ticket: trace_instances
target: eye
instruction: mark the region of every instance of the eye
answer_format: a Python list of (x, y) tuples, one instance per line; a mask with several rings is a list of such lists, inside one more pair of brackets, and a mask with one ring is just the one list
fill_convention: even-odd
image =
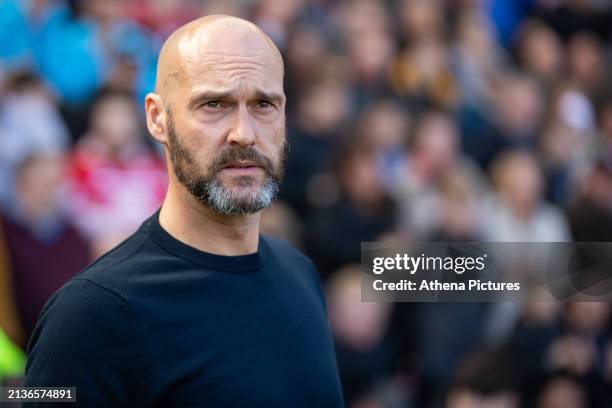
[(221, 109), (223, 106), (221, 102), (219, 101), (207, 101), (209, 102), (205, 102), (202, 106), (209, 109)]
[(274, 106), (272, 103), (266, 100), (260, 100), (258, 101), (257, 102), (257, 108), (262, 109), (266, 109), (273, 108)]

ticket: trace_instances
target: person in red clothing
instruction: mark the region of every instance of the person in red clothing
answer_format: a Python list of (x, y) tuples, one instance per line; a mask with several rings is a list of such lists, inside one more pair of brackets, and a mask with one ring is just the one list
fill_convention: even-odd
[(133, 232), (147, 216), (153, 213), (160, 205), (163, 199), (167, 184), (167, 178), (161, 157), (153, 151), (147, 143), (138, 119), (139, 114), (132, 95), (126, 92), (107, 89), (102, 91), (93, 106), (88, 131), (76, 147), (70, 161), (69, 181), (71, 200), (70, 207), (72, 216), (80, 231), (92, 240), (95, 254), (102, 254)]

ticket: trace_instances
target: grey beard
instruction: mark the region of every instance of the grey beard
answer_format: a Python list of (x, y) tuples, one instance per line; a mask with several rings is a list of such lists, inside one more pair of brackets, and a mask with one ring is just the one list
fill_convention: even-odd
[[(222, 153), (211, 167), (209, 176), (199, 176), (203, 173), (188, 149), (182, 143), (176, 132), (170, 111), (168, 111), (168, 131), (170, 159), (177, 178), (195, 199), (222, 215), (238, 215), (255, 213), (269, 206), (278, 192), (283, 170), (283, 164), (288, 152), (288, 145), (285, 141), (281, 159), (276, 169), (270, 160), (259, 154), (253, 149), (239, 149), (233, 148)], [(241, 193), (226, 187), (216, 178), (216, 173), (226, 164), (239, 159), (252, 161), (265, 170), (266, 174), (263, 185), (251, 193)], [(249, 178), (240, 178), (238, 182), (238, 187), (252, 187), (253, 180)]]
[(220, 181), (215, 179), (203, 186), (202, 194), (198, 199), (218, 213), (222, 215), (239, 215), (255, 213), (267, 207), (271, 204), (279, 190), (279, 184), (272, 177), (267, 176), (261, 188), (249, 193), (238, 193), (229, 188), (224, 187)]

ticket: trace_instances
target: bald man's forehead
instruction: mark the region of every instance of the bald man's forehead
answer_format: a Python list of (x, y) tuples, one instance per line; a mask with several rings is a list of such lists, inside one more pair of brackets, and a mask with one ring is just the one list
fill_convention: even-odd
[(187, 56), (199, 53), (218, 52), (224, 53), (248, 55), (251, 53), (265, 53), (271, 58), (278, 57), (278, 52), (275, 46), (268, 37), (255, 26), (247, 22), (237, 21), (233, 20), (219, 20), (209, 23), (204, 26), (185, 31), (178, 41), (177, 47), (181, 55)]
[(265, 59), (254, 57), (245, 57), (226, 54), (214, 54), (198, 60), (186, 61), (184, 66), (187, 79), (195, 81), (206, 80), (220, 81), (226, 77), (230, 78), (245, 77), (253, 77), (271, 84), (275, 82), (282, 83), (282, 75), (276, 67), (266, 62)]
[(276, 82), (282, 87), (283, 67), (282, 57), (270, 39), (254, 25), (241, 19), (220, 16), (198, 20), (183, 27), (172, 35), (164, 46), (160, 55), (158, 78), (157, 85), (158, 91), (171, 92), (175, 86), (197, 83), (204, 79), (211, 81), (235, 80), (239, 77), (251, 77), (258, 80), (262, 86), (267, 82), (269, 87)]

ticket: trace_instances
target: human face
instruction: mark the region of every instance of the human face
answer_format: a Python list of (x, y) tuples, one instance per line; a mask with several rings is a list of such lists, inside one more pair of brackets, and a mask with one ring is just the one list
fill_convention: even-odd
[[(278, 190), (283, 174), (283, 162), (286, 156), (287, 144), (281, 159), (276, 165), (268, 158), (262, 155), (252, 148), (228, 147), (217, 156), (206, 172), (201, 170), (191, 151), (183, 145), (180, 138), (176, 133), (174, 122), (170, 114), (168, 121), (168, 128), (169, 150), (173, 169), (178, 179), (192, 196), (201, 203), (211, 208), (220, 214), (225, 215), (245, 214), (254, 213), (270, 205)], [(253, 177), (236, 175), (236, 186), (228, 188), (219, 177), (219, 173), (225, 170), (235, 172), (252, 172), (251, 166), (243, 167), (243, 163), (251, 163), (264, 171), (265, 175), (261, 187), (253, 189), (250, 193), (245, 191), (245, 187), (252, 187), (255, 182)]]
[(282, 87), (282, 67), (270, 57), (267, 44), (254, 40), (251, 32), (249, 36), (236, 35), (223, 38), (199, 38), (196, 47), (194, 37), (190, 37), (188, 43), (178, 46), (192, 51), (183, 56), (182, 69), (166, 108), (167, 118), (167, 143), (168, 153), (176, 178), (195, 199), (223, 215), (255, 213), (271, 203), (282, 177), (286, 148), (284, 108), (285, 99)]

